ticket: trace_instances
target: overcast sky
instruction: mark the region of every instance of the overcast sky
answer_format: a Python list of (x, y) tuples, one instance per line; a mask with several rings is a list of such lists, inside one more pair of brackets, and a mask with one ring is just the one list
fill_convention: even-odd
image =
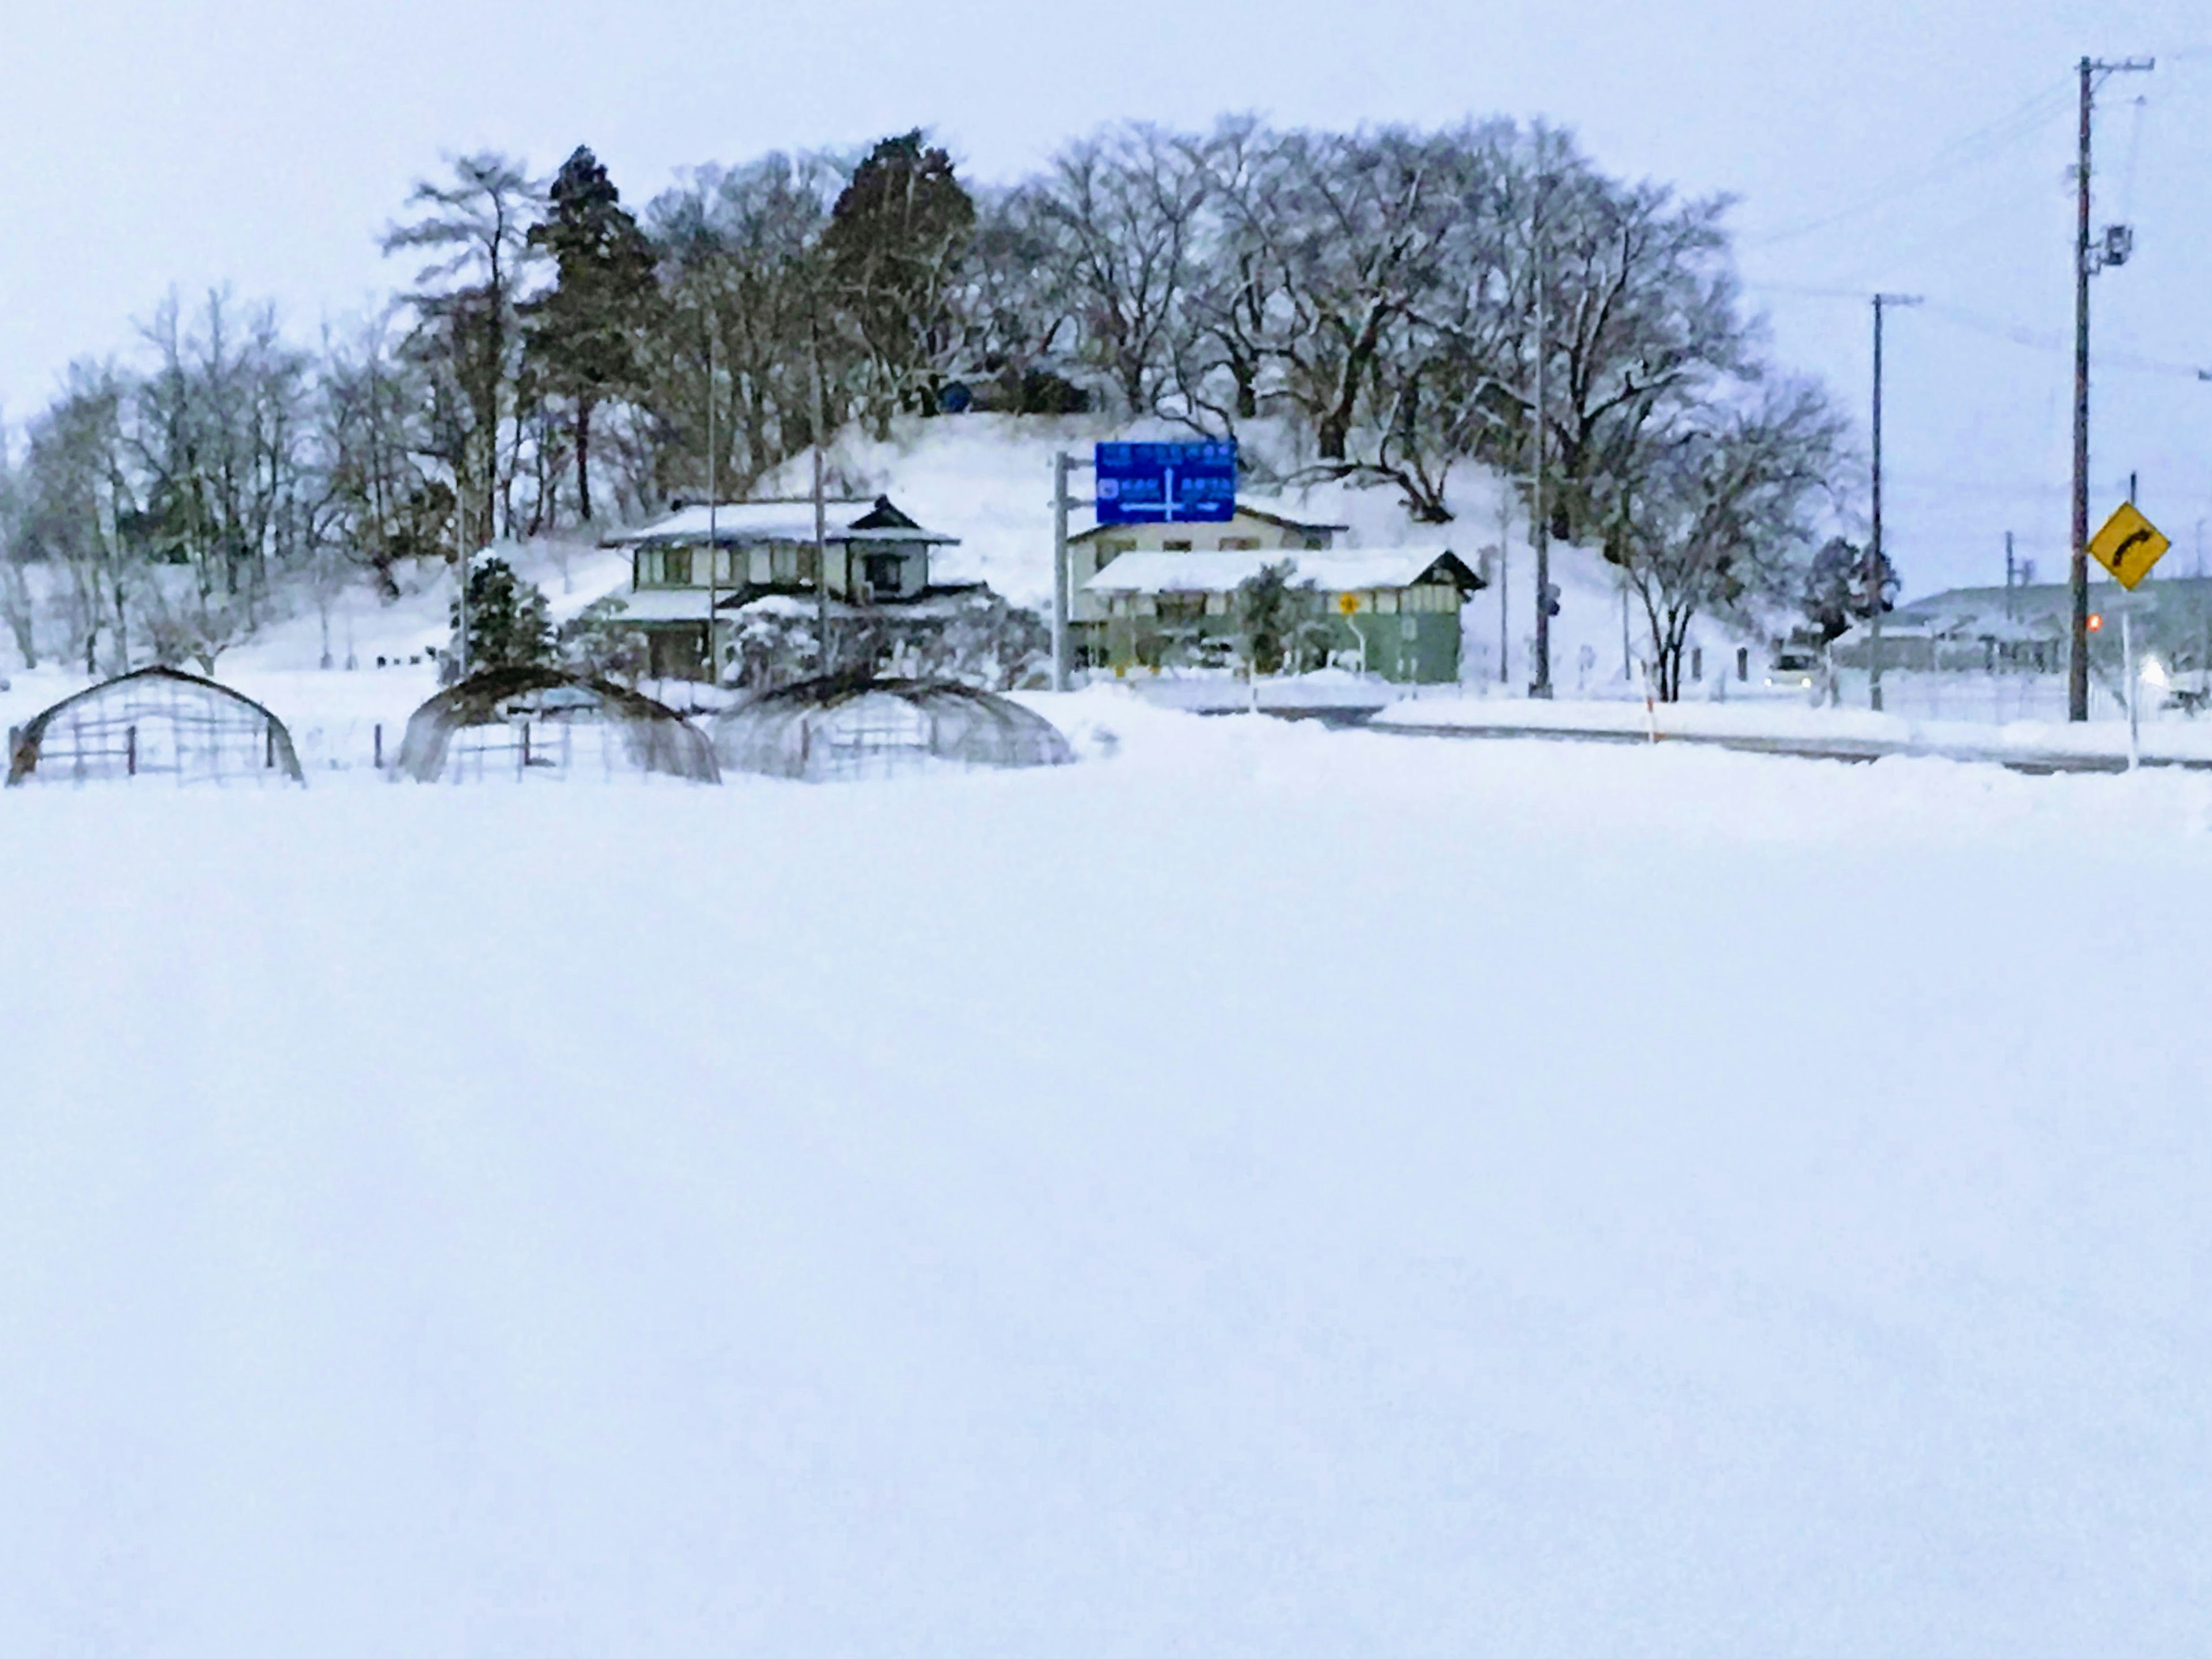
[(974, 179), (1018, 177), (1070, 135), (1121, 117), (1200, 127), (1224, 111), (1252, 108), (1283, 124), (1449, 123), (1470, 115), (1542, 116), (1571, 127), (1610, 170), (1735, 196), (1741, 261), (1784, 365), (1823, 377), (1863, 420), (1869, 380), (1866, 290), (1919, 292), (1930, 305), (1892, 320), (1887, 387), (1888, 537), (1911, 592), (2000, 576), (2007, 528), (2046, 578), (2061, 571), (2067, 533), (2073, 70), (2079, 56), (2157, 55), (2155, 73), (2113, 80), (2100, 100), (2099, 218), (2137, 225), (2136, 262), (2098, 277), (2094, 513), (2110, 507), (2137, 470), (2142, 505), (2177, 542), (2168, 570), (2191, 569), (2212, 514), (2212, 387), (2191, 372), (2212, 362), (2212, 9), (2203, 0), (2024, 4), (1996, 0), (1863, 0), (1851, 4), (1666, 0), (1131, 0), (1044, 9), (989, 0), (944, 7), (817, 0), (811, 5), (398, 0), (375, 8), (191, 0), (13, 7), (0, 71), (6, 236), (0, 243), (0, 409), (19, 422), (42, 404), (70, 357), (129, 351), (133, 325), (172, 284), (275, 299), (295, 332), (367, 307), (406, 272), (386, 266), (374, 241), (415, 178), (440, 171), (441, 153), (497, 147), (547, 170), (580, 141), (592, 144), (634, 203), (649, 198), (682, 167), (781, 149), (855, 144), (919, 124), (933, 129)]

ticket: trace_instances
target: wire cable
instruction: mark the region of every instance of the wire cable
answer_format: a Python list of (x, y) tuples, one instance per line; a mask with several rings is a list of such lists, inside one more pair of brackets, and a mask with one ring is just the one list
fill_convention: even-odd
[(2015, 110), (1939, 147), (1918, 167), (1904, 171), (1844, 206), (1809, 220), (1790, 224), (1745, 243), (1747, 246), (1763, 247), (1800, 238), (1884, 205), (1975, 162), (1994, 156), (2028, 136), (2063, 106), (2072, 88), (2071, 78), (2045, 89)]

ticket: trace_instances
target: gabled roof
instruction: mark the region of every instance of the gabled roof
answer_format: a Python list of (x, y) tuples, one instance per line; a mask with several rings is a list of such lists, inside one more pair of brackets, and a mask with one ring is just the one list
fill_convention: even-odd
[(1271, 564), (1291, 563), (1293, 582), (1310, 582), (1326, 592), (1403, 588), (1440, 577), (1468, 592), (1483, 587), (1483, 580), (1449, 550), (1427, 547), (1322, 552), (1287, 550), (1173, 552), (1139, 551), (1121, 554), (1084, 584), (1086, 590), (1103, 592), (1228, 592)]
[[(1234, 518), (1253, 520), (1284, 530), (1302, 532), (1348, 532), (1348, 525), (1298, 520), (1261, 510), (1239, 501), (1234, 508)], [(1085, 541), (1104, 534), (1127, 531), (1134, 526), (1099, 524), (1069, 537), (1071, 543)]]
[[(744, 545), (767, 543), (811, 544), (816, 536), (813, 507), (807, 500), (687, 505), (657, 521), (604, 538), (601, 546), (705, 545), (711, 533), (716, 545)], [(842, 544), (873, 544), (889, 545), (957, 545), (958, 538), (925, 529), (881, 495), (871, 501), (845, 500), (825, 502), (825, 539)]]

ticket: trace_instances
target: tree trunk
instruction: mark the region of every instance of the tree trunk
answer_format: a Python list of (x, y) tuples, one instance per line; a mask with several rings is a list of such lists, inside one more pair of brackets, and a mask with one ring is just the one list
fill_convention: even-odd
[(575, 424), (576, 460), (579, 490), (580, 514), (585, 523), (589, 524), (592, 519), (588, 477), (590, 426), (593, 404), (589, 397), (579, 398)]

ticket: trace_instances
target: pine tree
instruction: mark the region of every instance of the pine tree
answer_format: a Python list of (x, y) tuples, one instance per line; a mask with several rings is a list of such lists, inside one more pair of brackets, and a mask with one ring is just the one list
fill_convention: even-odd
[(584, 520), (592, 518), (589, 468), (592, 419), (600, 404), (635, 395), (641, 383), (639, 343), (658, 300), (653, 248), (631, 214), (620, 204), (619, 192), (589, 148), (580, 145), (561, 168), (550, 189), (549, 216), (529, 231), (529, 243), (551, 254), (556, 267), (556, 285), (527, 309), (530, 349), (548, 394), (572, 404), (579, 510)]
[[(555, 654), (555, 637), (544, 595), (534, 584), (522, 582), (505, 560), (491, 556), (472, 566), (468, 584), (469, 665), (471, 672), (506, 667), (534, 665), (551, 661)], [(453, 641), (452, 661), (459, 662), (460, 617), (458, 605), (449, 607)]]
[[(1867, 621), (1872, 614), (1867, 594), (1865, 550), (1838, 536), (1831, 539), (1815, 555), (1808, 570), (1800, 606), (1824, 643), (1836, 639), (1856, 623)], [(1882, 611), (1886, 614), (1893, 609), (1900, 581), (1886, 553), (1881, 561), (1880, 582)]]

